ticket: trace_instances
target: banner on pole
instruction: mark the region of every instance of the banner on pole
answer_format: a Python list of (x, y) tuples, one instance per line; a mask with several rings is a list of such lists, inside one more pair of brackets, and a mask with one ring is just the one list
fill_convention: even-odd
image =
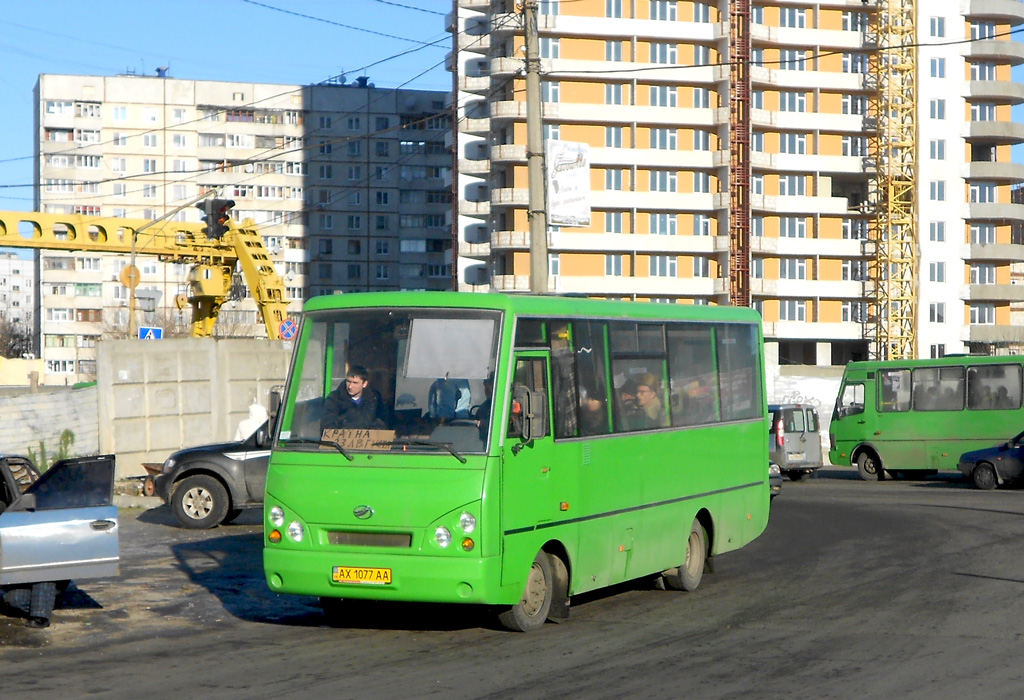
[(546, 144), (547, 200), (548, 225), (557, 226), (583, 227), (590, 225), (590, 195), (589, 146), (585, 143), (547, 139)]

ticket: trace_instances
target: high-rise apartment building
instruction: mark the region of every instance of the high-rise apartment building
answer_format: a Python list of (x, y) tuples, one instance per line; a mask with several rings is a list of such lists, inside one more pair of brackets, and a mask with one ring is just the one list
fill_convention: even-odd
[[(379, 89), (365, 79), (307, 86), (180, 80), (161, 75), (157, 77), (41, 75), (36, 88), (36, 209), (42, 212), (152, 219), (163, 216), (212, 189), (235, 201), (234, 218), (255, 220), (296, 313), (307, 296), (355, 291), (451, 288), (450, 177), (450, 122), (445, 92)], [(95, 345), (100, 338), (123, 335), (127, 328), (128, 291), (118, 280), (129, 256), (43, 251), (38, 256), (40, 288), (36, 317), (50, 384), (95, 379)], [(139, 250), (141, 325), (187, 327), (189, 310), (178, 311), (173, 300), (186, 289), (188, 266), (161, 263)], [(242, 280), (235, 276), (240, 298), (225, 305), (218, 318), (218, 334), (261, 335), (262, 327)], [(175, 220), (201, 221), (201, 211), (190, 205), (174, 215)]]
[[(549, 287), (554, 291), (672, 303), (728, 303), (730, 287), (730, 2), (682, 0), (581, 0), (538, 3), (544, 137), (590, 144), (592, 215), (589, 228), (549, 228)], [(749, 272), (752, 303), (764, 316), (766, 338), (776, 342), (780, 363), (839, 364), (868, 355), (871, 336), (870, 223), (871, 143), (876, 125), (869, 112), (878, 81), (870, 72), (877, 45), (869, 30), (883, 0), (750, 1), (750, 179)], [(911, 145), (917, 164), (917, 353), (921, 356), (1005, 348), (1024, 341), (1024, 329), (1010, 323), (1010, 306), (1024, 299), (1024, 288), (1011, 284), (1011, 262), (1024, 258), (1024, 245), (1011, 238), (1011, 223), (1024, 220), (1024, 205), (1011, 202), (1011, 186), (1024, 180), (1024, 166), (1010, 162), (1010, 145), (1024, 141), (1024, 125), (1011, 122), (1010, 106), (1024, 101), (1024, 87), (1011, 81), (1011, 67), (1024, 61), (1024, 47), (1007, 33), (1024, 21), (1024, 2), (1016, 0), (922, 0), (916, 3), (917, 83), (917, 142)], [(447, 24), (455, 39), (450, 65), (456, 76), (458, 178), (456, 182), (459, 289), (527, 291), (529, 274), (523, 22), (512, 0), (456, 0)]]

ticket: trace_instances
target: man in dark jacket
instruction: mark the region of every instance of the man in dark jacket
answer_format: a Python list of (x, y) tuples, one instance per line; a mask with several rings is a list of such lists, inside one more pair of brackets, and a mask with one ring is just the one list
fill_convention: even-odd
[(321, 431), (329, 429), (386, 429), (388, 425), (386, 408), (379, 393), (368, 386), (369, 382), (368, 374), (364, 366), (352, 365), (348, 371), (344, 384), (339, 386), (327, 396), (324, 402), (321, 423)]

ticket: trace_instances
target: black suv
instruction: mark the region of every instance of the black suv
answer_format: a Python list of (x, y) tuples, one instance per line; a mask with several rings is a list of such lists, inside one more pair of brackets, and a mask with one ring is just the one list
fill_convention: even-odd
[(153, 480), (156, 494), (171, 507), (176, 518), (182, 526), (192, 529), (212, 528), (236, 519), (243, 509), (262, 507), (271, 443), (269, 420), (244, 441), (212, 444), (183, 449), (172, 453), (163, 464), (161, 471)]

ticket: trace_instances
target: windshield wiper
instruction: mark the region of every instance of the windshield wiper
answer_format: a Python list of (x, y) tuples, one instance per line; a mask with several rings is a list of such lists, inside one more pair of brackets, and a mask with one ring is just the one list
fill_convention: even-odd
[(288, 444), (312, 444), (334, 448), (349, 461), (353, 461), (354, 458), (340, 445), (335, 442), (325, 440), (305, 438), (287, 438), (278, 441)]
[(393, 441), (378, 442), (374, 445), (398, 445), (417, 446), (442, 447), (463, 464), (468, 461), (459, 453), (455, 450), (452, 443), (448, 442), (441, 442), (425, 440), (419, 440), (400, 438)]

